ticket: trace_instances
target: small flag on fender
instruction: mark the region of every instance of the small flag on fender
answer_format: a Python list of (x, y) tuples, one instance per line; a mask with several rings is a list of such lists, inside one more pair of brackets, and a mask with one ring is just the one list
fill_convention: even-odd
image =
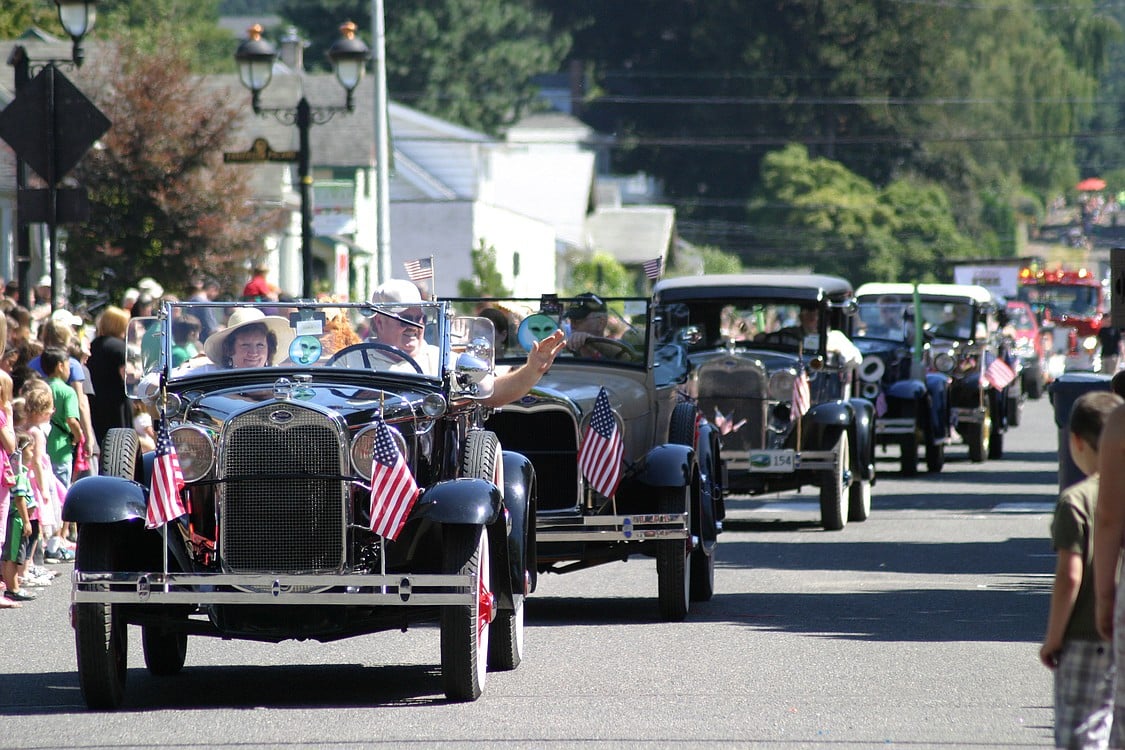
[(593, 488), (607, 498), (614, 495), (621, 476), (621, 460), (623, 453), (622, 438), (610, 406), (606, 390), (602, 386), (596, 399), (590, 422), (586, 429), (578, 457), (578, 466)]
[(403, 457), (394, 442), (385, 423), (381, 419), (376, 422), (376, 433), (373, 446), (371, 488), (370, 527), (373, 532), (390, 540), (396, 539), (407, 519), (419, 493), (419, 489)]
[(152, 471), (152, 482), (146, 514), (146, 528), (153, 529), (166, 525), (170, 521), (187, 514), (180, 493), (185, 485), (180, 463), (165, 420), (161, 418), (157, 432), (155, 458)]
[(797, 419), (803, 416), (809, 409), (811, 405), (811, 398), (809, 386), (809, 381), (806, 372), (802, 369), (794, 382), (791, 409), (791, 420)]
[(998, 390), (1003, 389), (1016, 379), (1016, 373), (1002, 358), (996, 357), (986, 369), (985, 376), (989, 384), (994, 388)]

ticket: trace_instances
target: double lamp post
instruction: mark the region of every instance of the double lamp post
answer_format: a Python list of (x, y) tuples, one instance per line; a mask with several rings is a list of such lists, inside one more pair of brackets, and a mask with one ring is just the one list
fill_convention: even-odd
[(370, 56), (369, 48), (355, 34), (357, 26), (350, 21), (340, 26), (341, 36), (330, 48), (327, 55), (332, 64), (337, 80), (346, 91), (346, 104), (342, 106), (312, 106), (303, 94), (295, 107), (264, 107), (260, 105), (260, 93), (270, 83), (277, 54), (273, 45), (262, 38), (262, 27), (256, 24), (249, 29), (247, 39), (240, 43), (235, 54), (241, 83), (251, 91), (253, 111), (260, 116), (271, 115), (284, 124), (297, 126), (299, 135), (298, 162), (301, 220), (302, 298), (313, 299), (312, 209), (309, 132), (312, 125), (327, 123), (336, 113), (354, 111), (353, 93), (363, 76), (366, 63)]

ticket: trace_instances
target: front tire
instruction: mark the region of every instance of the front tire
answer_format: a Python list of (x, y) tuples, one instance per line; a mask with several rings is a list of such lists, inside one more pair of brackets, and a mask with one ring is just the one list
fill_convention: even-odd
[(488, 656), (488, 668), (493, 671), (510, 671), (516, 669), (522, 661), (524, 650), (524, 619), (525, 599), (524, 595), (516, 595), (517, 601), (514, 610), (497, 610), (495, 618), (490, 626), (490, 636)]
[(128, 428), (111, 428), (107, 432), (103, 442), (99, 473), (103, 475), (117, 477), (130, 480), (136, 480), (136, 470), (139, 462), (140, 450), (139, 438), (135, 430)]
[(836, 445), (836, 457), (832, 471), (825, 472), (820, 491), (821, 520), (822, 526), (826, 531), (841, 531), (847, 523), (848, 499), (844, 485), (847, 468), (850, 464), (850, 455), (848, 435), (845, 429), (841, 433)]
[(917, 434), (915, 433), (905, 437), (901, 444), (901, 448), (900, 469), (903, 476), (913, 476), (917, 474), (918, 470), (918, 441)]
[[(75, 604), (75, 638), (80, 687), (87, 706), (94, 710), (115, 710), (122, 705), (126, 681), (128, 641), (127, 626), (118, 613), (118, 605), (86, 602)], [(79, 525), (76, 561), (76, 570), (83, 572), (112, 572), (115, 568), (115, 545), (118, 541), (110, 527), (98, 524), (84, 523)]]
[(869, 480), (854, 479), (849, 489), (848, 522), (864, 522), (869, 518), (871, 510), (871, 501), (872, 495), (871, 484)]
[(148, 670), (154, 676), (171, 676), (179, 673), (183, 668), (186, 658), (188, 637), (186, 632), (167, 631), (155, 626), (142, 626), (142, 645), (145, 663)]
[[(489, 546), (486, 530), (483, 526), (449, 525), (444, 528), (443, 570), (449, 573), (469, 575), (474, 582), (470, 590), (474, 595), (471, 605), (442, 606), (440, 620), (440, 644), (442, 679), (445, 693), (449, 700), (458, 702), (475, 701), (482, 693), (487, 677), (487, 655), (489, 651), (489, 625), (493, 617), (494, 599), (491, 592)], [(465, 593), (465, 588), (454, 589), (458, 593)]]
[(927, 443), (926, 450), (926, 461), (928, 473), (940, 473), (944, 467), (945, 455), (945, 448), (944, 443), (938, 442), (933, 442), (932, 440)]
[(990, 410), (986, 410), (981, 423), (966, 425), (963, 436), (968, 445), (970, 460), (975, 463), (984, 462), (989, 454), (992, 437), (992, 419)]
[[(666, 621), (681, 621), (686, 617), (690, 604), (691, 572), (691, 556), (688, 551), (688, 542), (682, 538), (655, 542), (658, 583), (658, 600), (661, 617)], [(668, 487), (659, 489), (658, 513), (681, 513), (687, 510), (687, 488)]]

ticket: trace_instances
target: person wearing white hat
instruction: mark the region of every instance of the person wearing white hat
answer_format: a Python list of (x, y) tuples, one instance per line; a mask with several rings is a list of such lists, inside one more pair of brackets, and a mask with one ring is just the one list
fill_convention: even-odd
[[(421, 295), (417, 286), (408, 280), (390, 279), (377, 288), (370, 299), (372, 303), (417, 304), (393, 315), (376, 314), (372, 322), (372, 340), (392, 345), (413, 357), (425, 373), (435, 374), (439, 360), (437, 347), (425, 342), (422, 336), (425, 325)], [(492, 395), (481, 402), (488, 406), (500, 406), (516, 400), (527, 394), (538, 382), (565, 344), (565, 335), (560, 329), (550, 336), (534, 344), (524, 365), (496, 375)]]
[(162, 286), (151, 277), (144, 277), (137, 282), (137, 289), (143, 293), (147, 293), (155, 300), (163, 296), (164, 290)]
[(217, 368), (231, 368), (263, 367), (273, 365), (278, 351), (287, 352), (290, 343), (295, 337), (295, 331), (291, 328), (287, 319), (279, 316), (267, 316), (257, 308), (238, 308), (231, 314), (225, 329), (213, 333), (205, 342), (204, 349), (207, 356)]

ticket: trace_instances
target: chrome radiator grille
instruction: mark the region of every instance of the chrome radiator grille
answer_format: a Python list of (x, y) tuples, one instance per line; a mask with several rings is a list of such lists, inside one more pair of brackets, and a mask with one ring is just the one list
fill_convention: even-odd
[(698, 372), (697, 390), (700, 409), (706, 418), (715, 420), (718, 412), (735, 424), (745, 419), (745, 424), (732, 433), (724, 435), (722, 439), (724, 450), (741, 451), (764, 447), (768, 405), (767, 388), (768, 384), (764, 372), (757, 366), (732, 360), (728, 360), (702, 366)]
[[(298, 573), (341, 571), (347, 561), (345, 552), (348, 485), (337, 477), (348, 474), (347, 452), (333, 423), (316, 411), (287, 404), (283, 408), (276, 404), (247, 412), (232, 419), (224, 428), (220, 466), (220, 544), (226, 567), (233, 572), (275, 572)], [(289, 419), (270, 418), (280, 412), (292, 415)]]

